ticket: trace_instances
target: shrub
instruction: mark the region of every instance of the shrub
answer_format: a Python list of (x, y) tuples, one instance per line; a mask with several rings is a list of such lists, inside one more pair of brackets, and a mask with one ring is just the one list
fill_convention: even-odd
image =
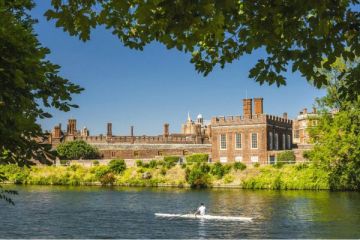
[(181, 168), (184, 169), (185, 169), (187, 165), (184, 163), (182, 165), (181, 163)]
[(210, 181), (210, 177), (209, 174), (202, 171), (201, 172), (201, 168), (195, 167), (190, 170), (188, 167), (186, 170), (186, 180), (190, 185), (193, 188), (205, 188), (211, 185)]
[(209, 155), (208, 154), (204, 154), (200, 153), (198, 154), (193, 154), (186, 157), (186, 161), (187, 163), (198, 162), (207, 162), (209, 157)]
[(143, 161), (141, 160), (136, 160), (136, 166), (138, 167), (142, 167), (143, 165)]
[(233, 168), (236, 170), (245, 170), (246, 169), (246, 165), (243, 163), (239, 162), (235, 162), (233, 165)]
[(96, 166), (98, 167), (94, 167), (92, 170), (92, 171), (95, 175), (95, 176), (99, 181), (101, 178), (102, 177), (111, 171), (109, 167), (110, 166)]
[(59, 144), (59, 145), (56, 150), (61, 160), (62, 159), (68, 159), (74, 160), (82, 158), (85, 159), (92, 159), (99, 158), (99, 154), (98, 149), (94, 147), (82, 140), (74, 140), (76, 141), (72, 141)]
[(93, 166), (99, 166), (99, 161), (97, 160), (95, 160), (92, 162)]
[(100, 181), (102, 185), (113, 185), (113, 184), (115, 181), (115, 177), (113, 173), (111, 172), (109, 172), (107, 173), (100, 178)]
[(277, 162), (282, 163), (295, 163), (295, 157), (296, 159), (294, 152), (292, 151), (284, 151), (280, 153), (277, 156)]
[(164, 168), (161, 168), (160, 173), (162, 175), (166, 175), (167, 171), (166, 168), (162, 167)]
[(179, 157), (177, 156), (165, 156), (164, 159), (165, 165), (168, 169), (175, 166), (179, 160)]
[(226, 176), (225, 174), (224, 181), (225, 185), (226, 184), (230, 183), (234, 181), (234, 176), (229, 174), (227, 174)]
[(273, 167), (276, 168), (282, 168), (283, 167), (285, 163), (283, 162), (275, 162), (277, 163), (273, 164)]
[(231, 169), (231, 165), (224, 165), (219, 162), (216, 162), (216, 163), (212, 165), (210, 173), (215, 176), (219, 179), (221, 179), (225, 174), (229, 173)]
[(156, 168), (157, 164), (157, 161), (155, 160), (151, 160), (149, 163), (149, 168)]
[(253, 166), (257, 168), (258, 167), (261, 165), (258, 163), (254, 163)]
[(110, 171), (112, 171), (114, 173), (119, 174), (123, 172), (126, 168), (126, 165), (124, 160), (122, 159), (117, 159), (115, 160), (111, 160), (109, 163), (109, 167)]

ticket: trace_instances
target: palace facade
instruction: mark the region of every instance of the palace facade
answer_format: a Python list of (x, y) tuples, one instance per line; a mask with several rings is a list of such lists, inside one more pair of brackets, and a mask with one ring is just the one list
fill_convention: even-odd
[(210, 121), (204, 120), (200, 113), (194, 122), (188, 113), (187, 122), (181, 125), (181, 133), (170, 133), (168, 123), (163, 124), (163, 131), (162, 135), (150, 136), (144, 135), (134, 136), (134, 127), (130, 126), (130, 134), (122, 136), (114, 135), (112, 131), (112, 123), (106, 123), (106, 134), (90, 135), (90, 131), (86, 127), (78, 131), (76, 119), (69, 119), (64, 132), (60, 124), (54, 127), (49, 137), (49, 142), (55, 148), (59, 143), (77, 140), (83, 140), (99, 149), (102, 158), (107, 159), (115, 158), (132, 159), (151, 159), (169, 155), (184, 156), (195, 153), (207, 153), (210, 157), (209, 161), (232, 162), (238, 161), (247, 164), (272, 164), (276, 162), (276, 158), (279, 153), (286, 150), (295, 150), (298, 159), (302, 161), (302, 152), (297, 149), (299, 144), (309, 141), (306, 129), (313, 122), (308, 118), (317, 112), (309, 114), (304, 110), (294, 121), (288, 118), (287, 113), (277, 116), (266, 114), (263, 109), (263, 98), (256, 98), (252, 99), (243, 99), (243, 116), (221, 116), (213, 117)]

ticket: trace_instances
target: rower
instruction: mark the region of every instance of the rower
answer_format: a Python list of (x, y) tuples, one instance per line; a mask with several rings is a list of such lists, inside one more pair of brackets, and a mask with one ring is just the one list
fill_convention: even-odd
[(197, 215), (201, 215), (201, 216), (205, 215), (206, 208), (202, 202), (199, 207), (195, 213), (195, 217)]

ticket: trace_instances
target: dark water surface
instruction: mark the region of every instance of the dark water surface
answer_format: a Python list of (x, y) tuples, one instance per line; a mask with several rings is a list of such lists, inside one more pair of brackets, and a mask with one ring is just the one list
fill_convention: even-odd
[[(117, 188), (83, 187), (31, 186), (7, 186), (19, 190), (19, 196), (14, 197), (16, 206), (7, 205), (4, 201), (0, 201), (0, 238), (360, 238), (360, 194), (351, 192), (274, 191), (257, 191), (233, 189), (197, 190), (162, 188)], [(164, 219), (154, 217), (154, 213), (186, 213), (195, 209), (200, 202), (205, 202), (209, 214), (231, 216), (241, 215), (254, 218), (253, 222), (229, 222), (209, 220), (187, 219)]]

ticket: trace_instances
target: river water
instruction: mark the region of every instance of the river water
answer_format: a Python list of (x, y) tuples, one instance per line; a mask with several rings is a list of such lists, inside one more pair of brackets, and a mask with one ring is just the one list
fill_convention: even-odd
[[(47, 186), (7, 186), (19, 191), (19, 195), (14, 197), (15, 207), (0, 201), (0, 238), (360, 238), (360, 193), (348, 192), (279, 191), (226, 189), (197, 190), (164, 188), (135, 188), (75, 187)], [(206, 204), (208, 214), (228, 216), (244, 216), (253, 218), (253, 222), (237, 222), (191, 219), (167, 219), (154, 217), (154, 213), (185, 213), (193, 211), (201, 201)]]

